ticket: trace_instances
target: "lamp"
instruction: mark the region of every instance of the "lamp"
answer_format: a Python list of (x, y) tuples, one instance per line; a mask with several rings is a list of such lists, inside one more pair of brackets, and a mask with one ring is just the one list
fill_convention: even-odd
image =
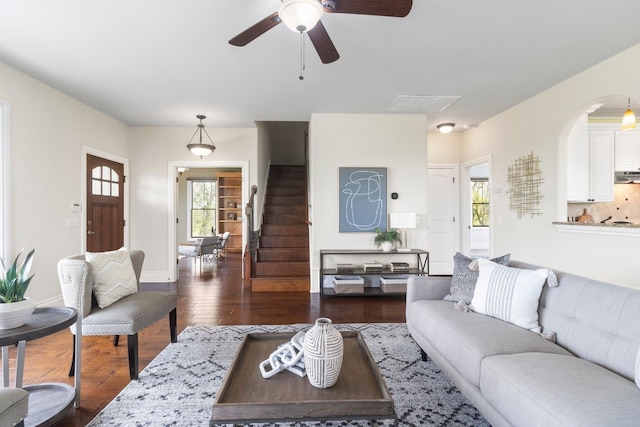
[(622, 121), (622, 130), (626, 130), (635, 129), (636, 127), (636, 120), (635, 115), (633, 111), (630, 107), (630, 98), (628, 98), (628, 108), (626, 112), (624, 114)]
[[(202, 121), (207, 117), (203, 115), (197, 115), (196, 117), (201, 121), (197, 126), (197, 128), (191, 139), (187, 145), (187, 148), (195, 155), (200, 157), (201, 159), (205, 156), (207, 156), (213, 152), (216, 148), (211, 138), (205, 129), (205, 127)], [(203, 143), (203, 131), (209, 139), (210, 143)], [(192, 142), (194, 138), (199, 133), (199, 143), (194, 143)]]
[(441, 133), (445, 134), (450, 133), (453, 129), (455, 125), (454, 123), (443, 123), (438, 125), (437, 124), (437, 128)]
[(320, 19), (323, 13), (323, 8), (319, 1), (315, 0), (286, 0), (280, 7), (278, 13), (279, 18), (293, 31), (302, 33), (311, 30), (317, 23)]
[(401, 243), (400, 247), (397, 251), (409, 251), (411, 250), (408, 245), (407, 236), (407, 229), (415, 229), (417, 225), (417, 217), (416, 213), (410, 212), (412, 213), (389, 213), (389, 227), (391, 228), (398, 229), (401, 235)]

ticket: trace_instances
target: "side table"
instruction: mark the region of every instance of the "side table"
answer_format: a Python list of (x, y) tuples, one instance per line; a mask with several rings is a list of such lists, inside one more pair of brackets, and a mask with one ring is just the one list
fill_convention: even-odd
[(26, 341), (32, 340), (46, 336), (62, 330), (76, 323), (77, 317), (77, 311), (69, 307), (41, 307), (36, 309), (23, 326), (16, 328), (4, 330), (0, 330), (0, 346), (2, 350), (3, 387), (9, 387), (9, 346), (17, 344), (15, 387), (24, 389), (29, 392), (29, 413), (24, 422), (25, 426), (50, 426), (59, 421), (72, 406), (79, 407), (80, 401), (80, 368), (81, 364), (79, 359), (81, 352), (81, 324), (76, 325), (78, 329), (74, 351), (76, 356), (74, 387), (63, 383), (43, 383), (22, 387)]

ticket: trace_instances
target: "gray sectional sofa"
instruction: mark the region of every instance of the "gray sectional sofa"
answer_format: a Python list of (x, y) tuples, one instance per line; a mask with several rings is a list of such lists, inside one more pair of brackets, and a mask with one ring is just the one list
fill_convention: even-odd
[[(493, 426), (547, 427), (552, 426), (640, 426), (640, 291), (561, 272), (556, 272), (558, 287), (544, 286), (539, 300), (538, 319), (545, 336), (555, 335), (555, 343), (539, 334), (493, 317), (457, 309), (454, 302), (442, 300), (450, 291), (451, 277), (413, 277), (408, 281), (406, 315), (407, 326), (412, 336), (423, 351), (423, 357), (430, 357)], [(511, 261), (508, 266), (525, 269), (539, 268), (528, 264)]]

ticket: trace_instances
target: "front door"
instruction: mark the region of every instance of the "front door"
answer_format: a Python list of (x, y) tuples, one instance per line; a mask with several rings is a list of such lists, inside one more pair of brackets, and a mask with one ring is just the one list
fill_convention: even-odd
[(87, 154), (87, 197), (86, 251), (93, 252), (116, 250), (123, 246), (124, 242), (124, 171), (124, 165), (116, 162)]

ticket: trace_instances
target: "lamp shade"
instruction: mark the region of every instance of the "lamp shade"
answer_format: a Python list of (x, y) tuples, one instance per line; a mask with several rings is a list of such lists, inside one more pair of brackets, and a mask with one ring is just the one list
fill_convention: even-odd
[(322, 7), (319, 1), (315, 0), (286, 0), (281, 6), (278, 12), (279, 17), (286, 25), (290, 29), (297, 32), (306, 32), (312, 29), (322, 17), (323, 11)]
[(626, 130), (635, 129), (636, 127), (636, 118), (634, 112), (629, 108), (624, 114), (622, 121), (622, 130)]
[(389, 227), (397, 229), (412, 229), (416, 228), (417, 224), (417, 217), (416, 213), (410, 212), (412, 213), (389, 213)]

